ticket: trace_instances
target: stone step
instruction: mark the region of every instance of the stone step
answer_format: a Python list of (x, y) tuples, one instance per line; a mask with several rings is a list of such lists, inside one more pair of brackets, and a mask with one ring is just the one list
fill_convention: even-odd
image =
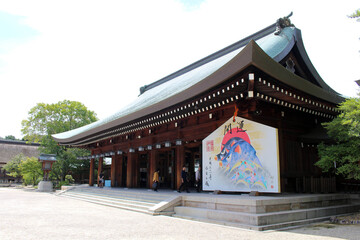
[(69, 191), (65, 193), (64, 194), (64, 195), (71, 194), (76, 194), (86, 196), (94, 196), (105, 199), (120, 199), (126, 201), (140, 202), (143, 203), (155, 204), (163, 200), (163, 198), (153, 199), (155, 198), (148, 198), (145, 196), (141, 198), (131, 197), (129, 197), (121, 195), (107, 194), (96, 192), (77, 191)]
[(137, 204), (126, 203), (122, 203), (117, 201), (105, 201), (100, 199), (94, 198), (87, 198), (81, 197), (74, 195), (63, 196), (65, 197), (68, 197), (75, 198), (79, 200), (89, 201), (100, 204), (105, 205), (113, 206), (117, 206), (118, 208), (131, 209), (136, 209), (149, 211), (148, 210), (150, 206), (145, 206)]
[(117, 208), (127, 210), (153, 215), (154, 214), (150, 212), (149, 213), (148, 208), (144, 209), (136, 207), (133, 207), (125, 205), (120, 204), (116, 204), (109, 202), (100, 201), (96, 199), (78, 198), (80, 197), (69, 195), (62, 195), (60, 196), (65, 197), (80, 200), (80, 201), (84, 201), (100, 205)]
[(278, 224), (286, 225), (292, 222), (297, 222), (305, 221), (310, 219), (329, 218), (330, 216), (342, 214), (352, 212), (360, 209), (360, 205), (350, 205), (345, 205), (325, 207), (319, 208), (305, 209), (286, 211), (266, 213), (261, 214), (251, 213), (244, 213), (210, 209), (178, 206), (174, 208), (175, 214), (174, 216), (187, 216), (191, 218), (207, 219), (222, 222), (231, 222), (237, 224), (253, 226), (253, 228), (258, 228), (266, 226), (274, 227)]
[(76, 188), (78, 189), (73, 189), (68, 191), (85, 192), (99, 195), (103, 195), (114, 196), (114, 197), (118, 196), (122, 198), (137, 199), (145, 199), (150, 201), (151, 200), (155, 202), (158, 202), (163, 200), (171, 196), (171, 194), (166, 193), (162, 193), (150, 191), (148, 191), (144, 193), (136, 191), (126, 191), (122, 190), (120, 191), (115, 189), (115, 190), (103, 188)]
[(134, 200), (130, 200), (126, 199), (118, 198), (103, 196), (94, 195), (88, 194), (84, 194), (76, 192), (69, 192), (63, 195), (64, 196), (69, 196), (76, 197), (80, 199), (85, 199), (96, 200), (100, 202), (106, 202), (114, 204), (136, 207), (147, 209), (150, 207), (154, 206), (156, 203), (151, 203), (143, 201)]
[(305, 226), (313, 223), (325, 221), (329, 219), (329, 217), (325, 217), (313, 219), (308, 219), (299, 221), (295, 221), (283, 223), (268, 225), (260, 226), (256, 226), (242, 223), (244, 224), (228, 221), (224, 221), (205, 218), (196, 217), (192, 217), (184, 215), (176, 214), (172, 215), (174, 217), (186, 219), (196, 221), (211, 223), (216, 224), (228, 226), (243, 228), (253, 230), (259, 231), (274, 230), (280, 230), (292, 228), (296, 227)]
[(349, 213), (360, 209), (360, 204), (347, 204), (343, 205), (332, 206), (313, 208), (276, 212), (265, 213), (261, 214), (257, 214), (258, 219), (257, 220), (257, 225), (269, 225), (296, 221), (300, 221), (308, 219), (313, 219), (332, 216), (336, 215), (340, 215), (345, 213)]
[(293, 221), (280, 223), (267, 225), (257, 226), (253, 229), (256, 230), (260, 231), (273, 230), (282, 230), (287, 229), (304, 226), (314, 223), (328, 221), (330, 217), (331, 216), (327, 216), (323, 217), (309, 219), (306, 219), (297, 221)]
[(172, 192), (167, 192), (161, 193), (148, 190), (138, 190), (116, 189), (105, 188), (83, 187), (76, 187), (67, 189), (56, 194), (56, 195), (94, 203), (128, 210), (145, 213), (153, 215), (172, 215), (175, 213), (172, 211), (167, 211), (165, 210), (160, 212), (153, 209), (156, 209), (167, 203), (167, 200), (174, 196), (173, 195)]

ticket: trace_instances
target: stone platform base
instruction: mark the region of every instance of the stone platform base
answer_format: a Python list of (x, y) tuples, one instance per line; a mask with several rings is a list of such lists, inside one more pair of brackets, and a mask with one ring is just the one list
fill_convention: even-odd
[(38, 191), (43, 192), (53, 192), (53, 185), (51, 181), (41, 181), (38, 185)]
[(353, 199), (351, 195), (347, 194), (295, 194), (272, 196), (252, 196), (244, 194), (240, 196), (222, 195), (215, 196), (193, 195), (182, 195), (182, 205), (174, 207), (174, 217), (179, 217), (187, 219), (216, 223), (261, 231), (275, 229), (279, 229), (304, 225), (316, 222), (329, 220), (331, 216), (339, 216), (360, 211), (360, 202), (356, 201), (358, 198)]
[(360, 211), (360, 195), (340, 193), (328, 194), (271, 194), (256, 196), (250, 196), (250, 194), (227, 194), (225, 193), (216, 195), (207, 193), (179, 193), (172, 190), (160, 189), (158, 193), (148, 189), (108, 188), (100, 188), (85, 186), (75, 186), (68, 191), (61, 191), (58, 195), (118, 208), (155, 215), (168, 215), (181, 218), (249, 229), (260, 231), (289, 228), (301, 226), (317, 222), (328, 221), (330, 217), (346, 215)]

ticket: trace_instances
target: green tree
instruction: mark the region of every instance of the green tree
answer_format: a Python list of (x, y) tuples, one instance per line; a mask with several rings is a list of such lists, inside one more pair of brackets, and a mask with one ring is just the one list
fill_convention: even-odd
[(28, 185), (37, 185), (39, 181), (41, 181), (43, 174), (42, 168), (40, 163), (37, 158), (33, 157), (29, 158), (28, 156), (26, 159), (27, 160), (22, 160), (19, 166), (19, 168), (25, 184)]
[(64, 177), (69, 174), (76, 176), (76, 175), (80, 174), (84, 171), (88, 172), (90, 167), (90, 165), (89, 160), (78, 160), (77, 157), (90, 155), (89, 151), (84, 149), (72, 148), (67, 148), (62, 146), (58, 146), (63, 150), (58, 151), (57, 159), (58, 159), (53, 165), (52, 170), (50, 174), (50, 178), (54, 180), (64, 180)]
[(11, 135), (9, 135), (4, 137), (6, 138), (4, 139), (9, 140), (16, 140), (15, 136)]
[(23, 154), (19, 154), (15, 156), (3, 167), (6, 172), (8, 172), (8, 175), (15, 177), (20, 177), (22, 176), (20, 171), (19, 166), (22, 160), (25, 160), (26, 158)]
[(50, 135), (71, 130), (91, 123), (97, 120), (96, 115), (93, 111), (88, 110), (81, 102), (65, 100), (54, 104), (39, 103), (29, 111), (28, 119), (22, 121), (22, 128), (21, 130), (24, 135), (24, 138), (31, 142), (40, 142), (46, 144), (47, 148), (56, 142), (48, 143), (46, 138), (52, 136)]
[(360, 16), (360, 9), (356, 10), (355, 12), (348, 16), (348, 17), (353, 18), (359, 18)]
[(50, 177), (56, 180), (63, 180), (65, 176), (70, 172), (76, 172), (82, 170), (82, 167), (87, 167), (89, 164), (87, 160), (82, 161), (76, 160), (78, 156), (82, 156), (91, 154), (87, 150), (70, 148), (63, 146), (59, 146), (53, 139), (51, 135), (71, 130), (91, 123), (97, 120), (96, 115), (93, 111), (88, 110), (82, 103), (74, 101), (65, 100), (54, 104), (39, 103), (29, 111), (28, 119), (22, 121), (22, 131), (25, 139), (30, 142), (41, 142), (40, 151), (43, 153), (56, 154), (57, 158), (57, 162), (54, 163)]
[(353, 13), (350, 15), (347, 16), (350, 18), (356, 18), (359, 23), (360, 19), (360, 9), (357, 10)]
[(334, 144), (320, 144), (318, 148), (320, 158), (316, 165), (320, 167), (325, 172), (332, 172), (338, 175), (341, 175), (349, 179), (355, 179), (360, 180), (360, 106), (360, 92), (358, 98), (350, 98), (343, 102), (339, 107), (342, 112), (332, 121), (324, 124), (329, 136), (334, 140)]

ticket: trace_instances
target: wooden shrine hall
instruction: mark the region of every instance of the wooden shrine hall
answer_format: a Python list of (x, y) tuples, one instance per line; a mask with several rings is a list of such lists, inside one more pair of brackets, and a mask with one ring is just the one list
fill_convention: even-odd
[[(151, 188), (153, 174), (159, 167), (161, 188), (176, 189), (181, 185), (181, 169), (185, 165), (192, 182), (197, 168), (209, 160), (204, 158), (204, 144), (210, 144), (221, 151), (230, 149), (216, 139), (211, 142), (204, 143), (204, 139), (230, 119), (240, 119), (242, 125), (237, 128), (249, 134), (252, 145), (259, 155), (268, 145), (252, 139), (260, 139), (262, 134), (251, 129), (243, 130), (251, 124), (260, 124), (276, 130), (274, 139), (276, 150), (274, 155), (278, 165), (276, 176), (279, 180), (278, 192), (312, 191), (321, 192), (309, 179), (329, 179), (313, 164), (318, 160), (317, 145), (322, 141), (327, 141), (327, 134), (320, 124), (331, 120), (339, 113), (336, 106), (345, 99), (324, 82), (312, 64), (305, 50), (300, 31), (290, 21), (288, 17), (283, 17), (273, 24), (252, 35), (218, 51), (155, 82), (141, 87), (139, 97), (125, 108), (109, 117), (71, 131), (53, 135), (54, 139), (61, 145), (90, 149), (92, 155), (83, 157), (90, 160), (89, 184), (93, 185), (98, 177), (93, 175), (97, 164), (97, 173), (103, 172), (103, 159), (111, 157), (111, 165), (105, 174), (112, 187)], [(250, 184), (245, 182), (245, 177), (240, 180), (241, 168), (236, 164), (235, 182), (241, 189), (242, 183), (251, 187), (256, 185), (256, 180)], [(267, 160), (264, 152), (259, 158), (261, 162), (257, 167), (264, 166)], [(222, 163), (215, 165), (232, 164), (222, 157)], [(334, 188), (334, 182), (329, 182), (328, 191)], [(235, 169), (235, 165), (230, 169), (224, 169), (230, 174)], [(209, 163), (214, 164), (216, 158), (210, 157)], [(204, 166), (203, 177), (209, 177)], [(220, 170), (213, 169), (212, 175)]]

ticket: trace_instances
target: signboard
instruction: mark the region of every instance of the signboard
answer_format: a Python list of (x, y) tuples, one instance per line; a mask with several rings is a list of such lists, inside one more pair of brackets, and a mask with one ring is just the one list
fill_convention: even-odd
[(103, 186), (107, 187), (111, 187), (111, 180), (105, 180), (105, 185)]
[(236, 116), (235, 121), (231, 118), (202, 141), (203, 149), (202, 159), (203, 171), (203, 190), (215, 191), (213, 190), (248, 192), (252, 191), (267, 192), (280, 192), (280, 185), (278, 138), (278, 133), (277, 129)]

